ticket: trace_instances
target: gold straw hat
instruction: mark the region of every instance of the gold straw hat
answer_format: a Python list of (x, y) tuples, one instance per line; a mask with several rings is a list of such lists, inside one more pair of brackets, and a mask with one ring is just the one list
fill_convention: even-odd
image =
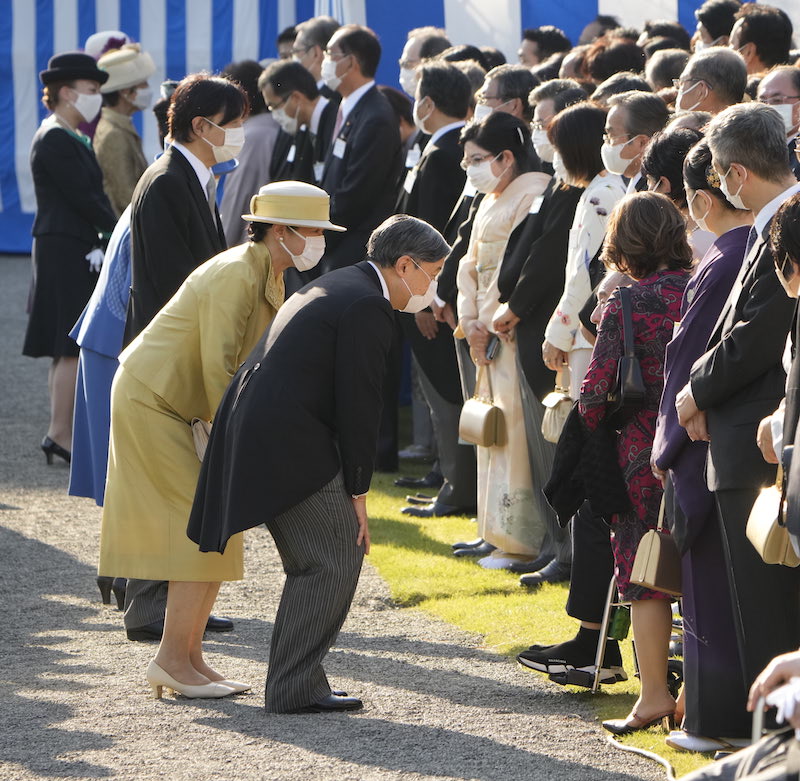
[(156, 66), (151, 56), (146, 52), (141, 51), (139, 44), (127, 44), (120, 49), (110, 51), (102, 55), (98, 62), (98, 68), (108, 73), (108, 79), (101, 89), (101, 93), (105, 94), (119, 90), (133, 87), (148, 80), (156, 71)]
[(250, 214), (241, 215), (245, 221), (307, 227), (315, 227), (342, 232), (347, 229), (330, 222), (328, 194), (322, 189), (309, 184), (297, 181), (281, 181), (262, 186), (258, 193), (250, 199)]

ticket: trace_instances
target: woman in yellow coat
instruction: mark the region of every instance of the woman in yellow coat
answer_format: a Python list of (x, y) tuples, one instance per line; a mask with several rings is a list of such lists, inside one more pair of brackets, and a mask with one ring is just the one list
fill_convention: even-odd
[(190, 697), (221, 697), (250, 687), (227, 679), (204, 663), (202, 652), (202, 635), (222, 580), (235, 580), (243, 578), (242, 536), (233, 537), (224, 554), (200, 552), (185, 534), (200, 467), (190, 424), (195, 417), (210, 422), (231, 378), (260, 338), (284, 300), (283, 270), (293, 265), (303, 271), (314, 267), (324, 251), (323, 229), (345, 230), (329, 223), (329, 196), (319, 188), (299, 182), (282, 182), (264, 186), (251, 201), (250, 241), (221, 253), (195, 270), (168, 303), (122, 354), (113, 385), (108, 475), (102, 525), (99, 574), (169, 582), (163, 639), (146, 675), (157, 698), (163, 685)]

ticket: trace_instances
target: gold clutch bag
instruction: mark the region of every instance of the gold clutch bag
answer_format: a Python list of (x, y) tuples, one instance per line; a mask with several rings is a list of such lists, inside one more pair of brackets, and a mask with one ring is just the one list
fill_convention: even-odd
[(572, 408), (573, 402), (569, 394), (569, 369), (565, 367), (557, 372), (555, 389), (541, 401), (545, 408), (542, 421), (541, 429), (543, 437), (547, 442), (557, 443), (559, 439), (567, 418)]
[(193, 418), (191, 424), (192, 434), (195, 450), (200, 461), (202, 462), (204, 458), (211, 432), (212, 424), (209, 422), (199, 418)]
[(462, 408), (459, 423), (459, 437), (469, 443), (483, 447), (490, 447), (504, 444), (505, 436), (504, 420), (502, 410), (494, 405), (490, 376), (487, 368), (486, 374), (489, 391), (488, 398), (480, 396), (480, 388), (484, 366), (478, 369), (475, 392), (472, 398), (466, 401)]
[(681, 558), (674, 539), (663, 530), (665, 502), (662, 497), (657, 528), (648, 530), (638, 545), (630, 579), (632, 583), (675, 596), (682, 596)]
[(761, 490), (749, 515), (746, 527), (746, 536), (765, 563), (782, 565), (794, 568), (800, 565), (800, 559), (795, 552), (791, 542), (789, 533), (783, 522), (783, 512), (785, 500), (783, 493), (783, 471), (779, 466), (776, 484)]

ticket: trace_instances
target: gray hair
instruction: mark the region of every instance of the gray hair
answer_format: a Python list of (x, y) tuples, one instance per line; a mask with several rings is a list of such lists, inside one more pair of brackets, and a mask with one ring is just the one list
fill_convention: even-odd
[(650, 57), (645, 66), (645, 78), (655, 91), (665, 88), (671, 88), (673, 80), (679, 78), (689, 59), (689, 53), (682, 49), (673, 48), (657, 51)]
[(451, 248), (437, 230), (425, 221), (405, 214), (396, 214), (386, 220), (373, 231), (367, 244), (367, 258), (380, 267), (391, 268), (401, 256), (406, 255), (421, 263), (436, 263), (449, 254)]
[(559, 96), (565, 93), (578, 95), (578, 91), (583, 92), (583, 97), (571, 102), (577, 102), (587, 97), (585, 92), (577, 81), (570, 79), (551, 79), (532, 89), (528, 96), (528, 101), (531, 107), (535, 107), (541, 101), (550, 99), (555, 100)]
[(607, 101), (609, 108), (616, 106), (625, 107), (624, 123), (626, 131), (633, 137), (641, 134), (651, 136), (665, 127), (670, 117), (668, 108), (660, 97), (650, 92), (632, 90), (610, 96)]
[(761, 179), (773, 182), (780, 182), (791, 172), (783, 122), (779, 114), (770, 106), (755, 102), (750, 102), (729, 107), (715, 117), (707, 127), (706, 138), (714, 160), (722, 171), (727, 171), (732, 163), (739, 163)]
[(742, 101), (747, 83), (747, 69), (741, 54), (726, 47), (713, 47), (693, 55), (689, 60), (682, 74), (683, 78), (688, 77), (705, 81), (714, 92), (717, 98), (728, 105), (732, 105)]

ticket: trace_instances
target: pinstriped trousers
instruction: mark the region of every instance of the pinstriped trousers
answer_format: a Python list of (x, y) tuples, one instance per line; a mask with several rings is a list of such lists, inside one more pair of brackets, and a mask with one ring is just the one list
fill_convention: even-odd
[(329, 695), (330, 688), (321, 662), (335, 641), (348, 613), (360, 574), (365, 546), (357, 545), (358, 521), (340, 472), (329, 484), (266, 524), (277, 546), (287, 577), (275, 620), (271, 641), (265, 700), (266, 712), (282, 713), (305, 707)]

